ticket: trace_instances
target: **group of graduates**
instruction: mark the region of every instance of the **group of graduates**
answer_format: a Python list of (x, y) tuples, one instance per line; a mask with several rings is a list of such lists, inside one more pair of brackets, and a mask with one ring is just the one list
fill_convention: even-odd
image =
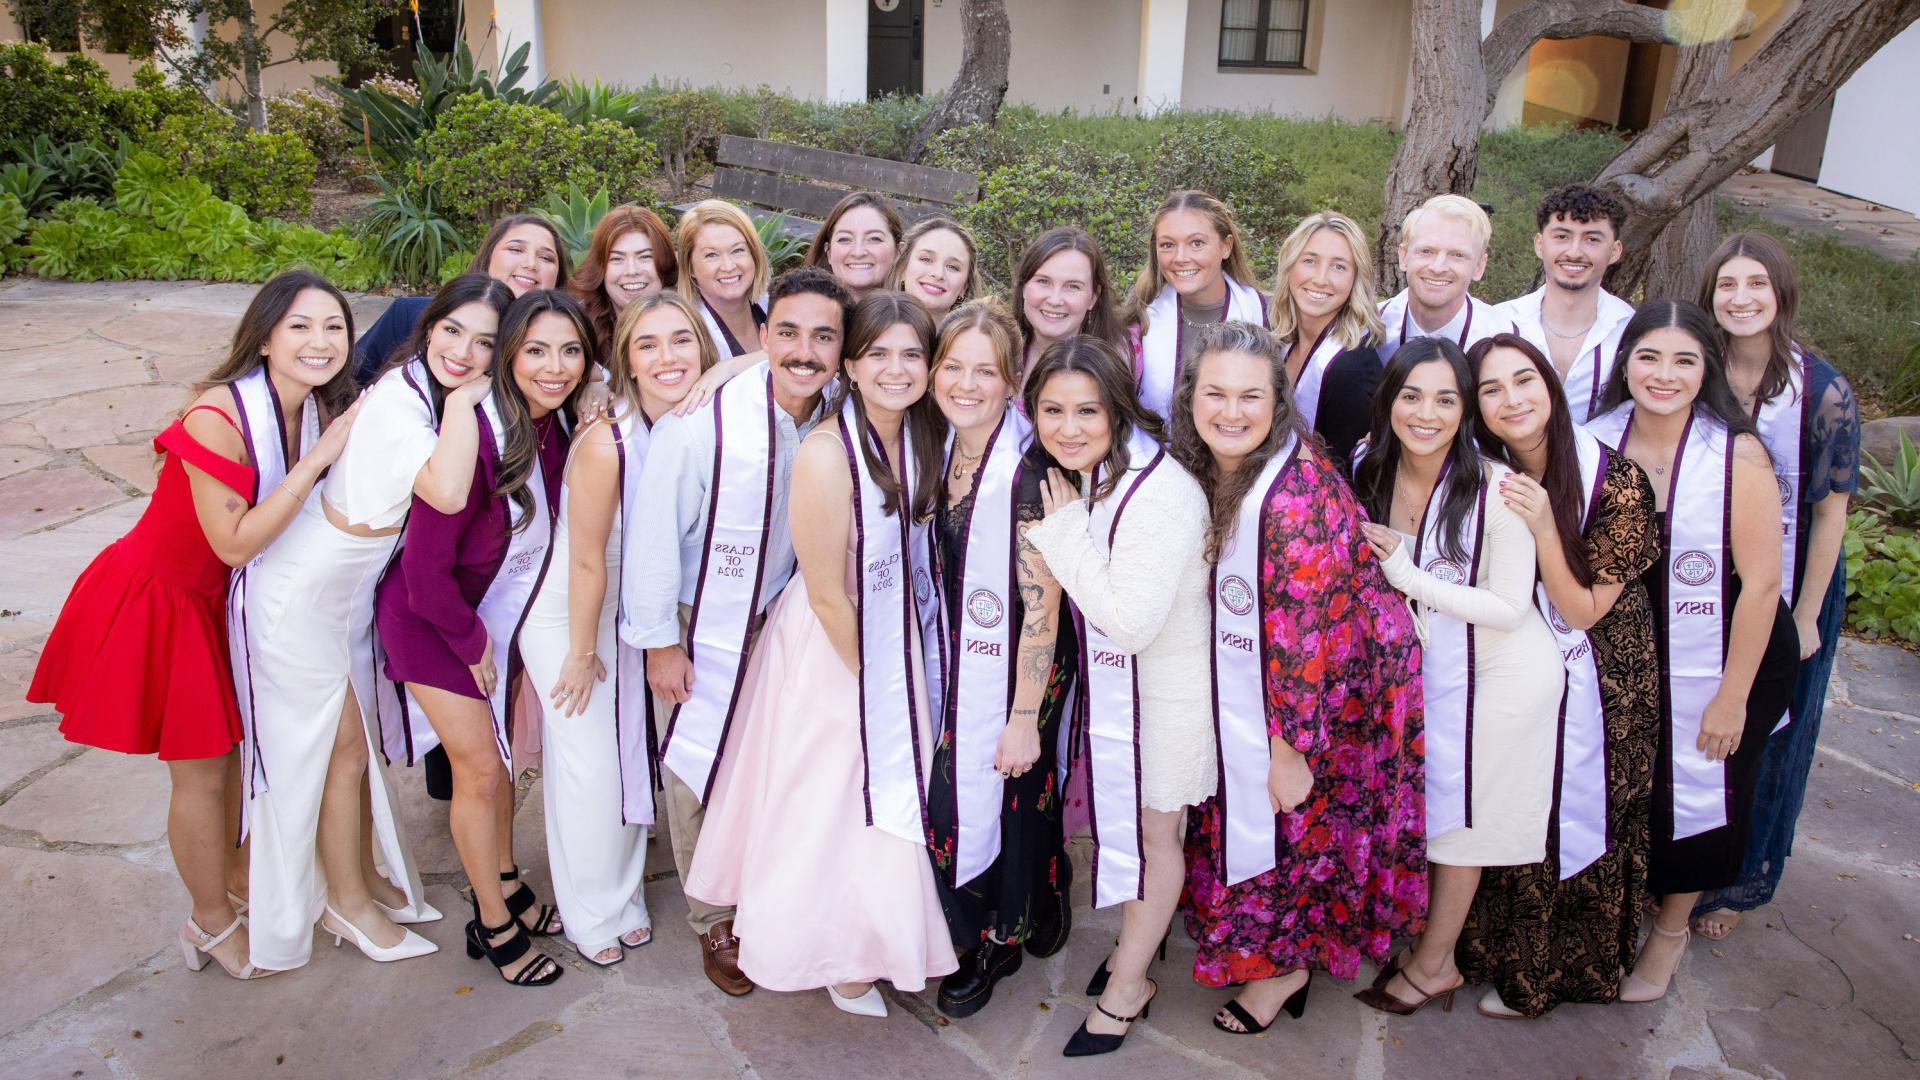
[[(662, 813), (707, 975), (724, 992), (821, 990), (850, 1014), (885, 1015), (879, 980), (968, 1017), (1023, 960), (1061, 950), (1074, 922), (1068, 837), (1090, 832), (1091, 905), (1122, 908), (1119, 942), (1086, 987), (1093, 1004), (1067, 1055), (1114, 1051), (1158, 992), (1151, 970), (1177, 911), (1197, 947), (1193, 978), (1235, 991), (1213, 1023), (1241, 1035), (1303, 1012), (1312, 970), (1346, 981), (1378, 966), (1360, 1001), (1398, 1015), (1485, 983), (1478, 1012), (1518, 1020), (1570, 1003), (1662, 997), (1693, 933), (1720, 939), (1773, 893), (1792, 840), (1843, 612), (1841, 537), (1857, 459), (1858, 415), (1846, 380), (1795, 340), (1795, 270), (1780, 244), (1758, 233), (1727, 238), (1692, 299), (1650, 298), (1637, 309), (1603, 289), (1626, 213), (1606, 191), (1571, 184), (1537, 208), (1540, 288), (1496, 306), (1470, 295), (1487, 266), (1490, 221), (1473, 201), (1438, 195), (1407, 216), (1398, 253), (1406, 291), (1377, 304), (1367, 235), (1339, 212), (1312, 213), (1282, 242), (1271, 292), (1261, 290), (1229, 208), (1197, 190), (1171, 193), (1148, 225), (1152, 253), (1124, 295), (1087, 231), (1056, 227), (1026, 244), (1005, 302), (985, 294), (973, 237), (950, 219), (904, 223), (885, 198), (856, 191), (828, 215), (801, 266), (775, 277), (749, 216), (721, 200), (697, 204), (670, 229), (645, 207), (615, 207), (576, 268), (552, 225), (530, 214), (499, 221), (466, 272), (427, 297), (397, 300), (357, 343), (348, 299), (317, 274), (289, 271), (262, 287), (184, 414), (154, 439), (160, 477), (144, 517), (81, 574), (45, 646), (28, 697), (57, 707), (68, 740), (166, 760), (173, 776), (168, 838), (193, 908), (179, 938), (186, 965), (253, 979), (305, 965), (315, 926), (382, 962), (436, 951), (411, 925), (435, 920), (395, 807), (416, 762), (440, 799), (468, 882), (465, 948), (516, 987), (552, 984), (563, 968), (529, 939), (562, 934), (590, 964), (614, 965), (653, 936), (644, 890), (648, 837)], [(513, 857), (514, 776), (538, 748), (552, 901), (537, 896)]]

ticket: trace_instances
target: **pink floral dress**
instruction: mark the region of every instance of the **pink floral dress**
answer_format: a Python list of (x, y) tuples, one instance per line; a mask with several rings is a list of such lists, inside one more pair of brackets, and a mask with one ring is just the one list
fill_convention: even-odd
[(1222, 986), (1266, 978), (1304, 967), (1319, 968), (1342, 980), (1355, 978), (1362, 956), (1384, 964), (1394, 935), (1421, 932), (1427, 915), (1423, 766), (1421, 657), (1410, 614), (1361, 536), (1364, 513), (1343, 479), (1318, 455), (1303, 451), (1282, 476), (1263, 512), (1262, 598), (1268, 730), (1306, 755), (1315, 779), (1308, 801), (1281, 820), (1282, 849), (1276, 869), (1230, 887), (1221, 880), (1222, 819), (1217, 798), (1203, 803), (1189, 819), (1185, 907), (1189, 932), (1199, 945), (1193, 976), (1204, 985)]

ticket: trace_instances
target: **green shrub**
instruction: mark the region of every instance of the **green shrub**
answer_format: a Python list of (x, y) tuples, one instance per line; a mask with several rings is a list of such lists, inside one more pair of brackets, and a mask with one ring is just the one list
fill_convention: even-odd
[(80, 54), (71, 54), (56, 64), (45, 46), (27, 43), (0, 43), (0, 131), (11, 135), (42, 134), (59, 143), (100, 139), (107, 134), (110, 105), (116, 94), (104, 67)]
[(958, 208), (956, 216), (973, 232), (978, 246), (981, 272), (1003, 291), (1012, 283), (1013, 263), (1028, 240), (1049, 228), (1077, 224), (1092, 234), (1106, 252), (1110, 269), (1124, 272), (1143, 258), (1146, 246), (1139, 238), (1140, 222), (1158, 198), (1128, 159), (1115, 157), (1102, 166), (1056, 164), (1016, 165), (999, 169), (983, 178), (978, 202)]
[(253, 131), (237, 121), (220, 122), (177, 116), (166, 119), (145, 145), (183, 173), (205, 181), (217, 196), (235, 202), (254, 214), (303, 213), (310, 207), (317, 160), (298, 134), (292, 132), (266, 133)]
[(721, 108), (709, 94), (685, 89), (661, 96), (651, 102), (651, 115), (645, 130), (660, 152), (675, 197), (685, 194), (693, 179), (706, 171), (709, 166), (711, 145), (724, 130)]
[(1847, 618), (1849, 628), (1868, 636), (1888, 636), (1920, 644), (1920, 541), (1910, 529), (1891, 528), (1879, 516), (1858, 511), (1849, 514), (1843, 549), (1846, 566), (1848, 599)]
[(342, 110), (337, 100), (310, 90), (299, 90), (267, 98), (265, 103), (269, 130), (278, 133), (290, 133), (297, 136), (315, 158), (317, 175), (339, 177), (347, 170), (354, 140), (344, 121)]
[(25, 231), (28, 219), (27, 210), (20, 200), (10, 193), (0, 192), (0, 248), (4, 248), (14, 243)]
[(421, 180), (434, 186), (449, 214), (457, 221), (479, 224), (541, 204), (549, 193), (573, 184), (586, 191), (606, 187), (615, 202), (653, 202), (644, 178), (658, 166), (652, 145), (625, 127), (600, 119), (576, 127), (549, 109), (470, 96), (447, 110), (434, 130), (421, 140)]
[(842, 103), (811, 102), (804, 105), (805, 113), (795, 125), (770, 129), (769, 138), (845, 153), (898, 160), (904, 157), (914, 131), (936, 103), (938, 98), (915, 95), (889, 95), (883, 98)]

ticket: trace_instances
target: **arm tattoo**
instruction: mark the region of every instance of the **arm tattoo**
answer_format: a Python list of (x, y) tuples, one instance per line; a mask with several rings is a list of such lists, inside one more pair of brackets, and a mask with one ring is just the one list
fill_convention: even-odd
[(1052, 648), (1048, 646), (1038, 646), (1031, 644), (1023, 644), (1019, 650), (1018, 679), (1035, 681), (1044, 686), (1051, 673), (1052, 663)]
[(229, 497), (225, 503), (225, 509), (230, 513), (239, 512), (243, 507), (243, 503), (238, 498)]

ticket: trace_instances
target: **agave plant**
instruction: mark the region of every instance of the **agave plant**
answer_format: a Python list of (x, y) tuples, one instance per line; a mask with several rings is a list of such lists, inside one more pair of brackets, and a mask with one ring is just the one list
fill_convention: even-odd
[(383, 192), (374, 202), (363, 224), (362, 233), (387, 276), (418, 284), (433, 283), (436, 274), (449, 255), (461, 248), (463, 241), (458, 229), (438, 210), (432, 185), (425, 185), (418, 192), (381, 178), (375, 178)]
[(568, 250), (571, 263), (577, 266), (587, 253), (594, 229), (610, 209), (610, 196), (604, 185), (590, 198), (583, 195), (577, 184), (570, 181), (565, 197), (558, 192), (550, 193), (545, 204), (536, 211), (554, 226)]
[(0, 193), (0, 248), (7, 246), (23, 235), (28, 219), (26, 208), (18, 198), (10, 193)]
[(559, 86), (547, 105), (575, 124), (584, 124), (595, 119), (605, 119), (639, 131), (646, 119), (637, 92), (603, 84), (598, 78), (589, 83), (571, 80)]
[(759, 239), (768, 256), (770, 272), (776, 274), (799, 263), (804, 256), (809, 245), (808, 239), (786, 231), (784, 227), (789, 217), (783, 212), (757, 219), (755, 226)]
[(0, 194), (12, 196), (19, 201), (30, 216), (44, 204), (50, 204), (60, 197), (59, 189), (52, 184), (53, 176), (51, 171), (43, 166), (21, 163), (0, 164)]
[(1883, 464), (1870, 454), (1865, 455), (1859, 469), (1860, 497), (1865, 509), (1880, 515), (1891, 524), (1909, 528), (1920, 527), (1920, 454), (1910, 436), (1903, 431), (1900, 436), (1900, 445), (1890, 464)]
[(343, 101), (342, 122), (398, 158), (410, 157), (414, 144), (438, 123), (439, 116), (461, 96), (475, 94), (515, 103), (544, 105), (559, 89), (551, 79), (530, 90), (518, 85), (527, 74), (530, 42), (511, 52), (497, 76), (477, 63), (463, 38), (446, 57), (438, 57), (423, 43), (417, 43), (414, 70), (419, 99), (412, 101), (371, 84), (349, 89), (337, 80), (321, 79), (321, 84)]
[(112, 194), (115, 174), (131, 148), (123, 133), (116, 150), (107, 150), (96, 144), (84, 141), (57, 144), (44, 133), (30, 140), (16, 139), (9, 151), (20, 163), (45, 170), (48, 174), (48, 185), (62, 197), (105, 196)]

